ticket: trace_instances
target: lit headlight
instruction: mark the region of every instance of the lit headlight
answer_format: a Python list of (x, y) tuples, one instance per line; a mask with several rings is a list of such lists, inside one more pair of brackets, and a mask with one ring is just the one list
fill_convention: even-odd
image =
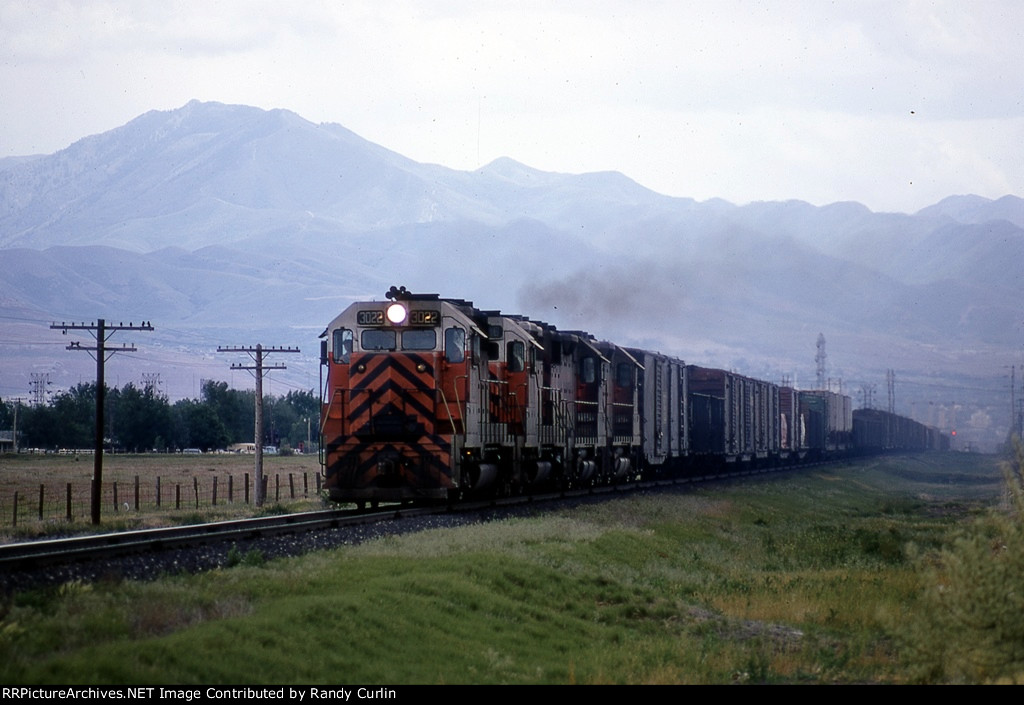
[(408, 312), (404, 304), (398, 303), (391, 303), (386, 310), (386, 315), (389, 322), (395, 325), (400, 325), (405, 322)]

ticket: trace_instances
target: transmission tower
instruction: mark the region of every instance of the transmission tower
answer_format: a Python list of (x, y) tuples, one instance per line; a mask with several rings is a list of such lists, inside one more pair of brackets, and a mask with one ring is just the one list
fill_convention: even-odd
[(142, 375), (142, 385), (144, 393), (148, 393), (154, 396), (161, 396), (160, 387), (163, 383), (160, 379), (160, 373), (144, 373)]
[(861, 387), (862, 406), (866, 409), (874, 409), (874, 396), (876, 385), (864, 383)]
[(49, 373), (31, 373), (30, 388), (32, 396), (32, 402), (34, 406), (38, 407), (45, 406), (49, 392), (48, 388), (51, 383), (49, 379)]
[(827, 356), (825, 350), (825, 336), (820, 332), (817, 341), (817, 353), (815, 358), (817, 373), (817, 389), (824, 389), (826, 382), (826, 362)]
[(231, 364), (231, 370), (248, 370), (253, 374), (256, 383), (255, 400), (255, 427), (254, 431), (255, 451), (255, 498), (257, 506), (262, 506), (265, 500), (265, 495), (263, 479), (263, 381), (264, 371), (280, 369), (287, 369), (283, 364), (266, 365), (264, 361), (268, 355), (279, 353), (300, 353), (299, 348), (264, 347), (260, 344), (253, 346), (229, 347), (218, 346), (217, 352), (245, 352), (253, 359), (254, 365)]

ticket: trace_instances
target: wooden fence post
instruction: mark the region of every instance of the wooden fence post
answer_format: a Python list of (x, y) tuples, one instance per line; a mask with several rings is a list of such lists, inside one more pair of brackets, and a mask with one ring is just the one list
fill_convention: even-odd
[(217, 497), (218, 481), (218, 477), (214, 475), (213, 479), (212, 496), (212, 506), (217, 506)]
[(117, 481), (113, 481), (113, 497), (114, 511), (115, 513), (119, 511), (118, 500)]
[(17, 527), (18, 505), (19, 493), (15, 490), (13, 500), (13, 522), (12, 526)]
[(159, 476), (157, 476), (156, 481), (156, 504), (157, 508), (161, 508), (161, 480)]
[(288, 475), (289, 481), (290, 497), (293, 501), (295, 498), (295, 485), (293, 473), (289, 473)]
[(176, 483), (175, 488), (176, 489), (175, 496), (175, 509), (180, 509), (180, 505), (181, 491), (180, 483)]
[(72, 522), (72, 486), (70, 482), (66, 486), (66, 518), (68, 522)]
[(44, 505), (44, 484), (40, 484), (39, 489), (39, 498), (38, 517), (41, 521), (43, 519)]
[(249, 474), (247, 471), (244, 475), (244, 503), (248, 505), (250, 501), (249, 484)]
[(134, 508), (137, 513), (140, 509), (140, 478), (137, 474), (134, 478)]

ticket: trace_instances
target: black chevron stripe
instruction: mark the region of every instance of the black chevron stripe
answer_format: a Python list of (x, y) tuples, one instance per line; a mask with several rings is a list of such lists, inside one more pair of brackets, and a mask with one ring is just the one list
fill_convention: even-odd
[(400, 457), (409, 457), (409, 450), (424, 463), (427, 470), (437, 477), (449, 477), (451, 473), (448, 462), (443, 459), (450, 459), (451, 445), (435, 436), (425, 436), (417, 442), (409, 443), (385, 443), (382, 447), (374, 448), (381, 445), (379, 441), (358, 441), (347, 445), (343, 457), (360, 459), (358, 464), (349, 469), (348, 475), (353, 480), (374, 470), (381, 456), (389, 452)]
[[(386, 372), (393, 370), (415, 388), (421, 391), (431, 391), (433, 379), (433, 367), (429, 360), (419, 355), (408, 354), (403, 358), (413, 365), (411, 369), (402, 363), (402, 359), (389, 355), (371, 356), (366, 363), (367, 371), (358, 377), (352, 385), (353, 390), (361, 390), (374, 385), (378, 378)], [(415, 372), (414, 367), (419, 364), (426, 365), (426, 370), (422, 373)]]
[(415, 396), (416, 393), (431, 393), (432, 390), (413, 390), (412, 394), (393, 380), (389, 380), (382, 385), (370, 390), (360, 390), (366, 393), (360, 396), (365, 396), (357, 405), (352, 407), (348, 416), (349, 423), (354, 423), (370, 414), (374, 404), (379, 403), (381, 398), (388, 392), (395, 392), (406, 406), (411, 408), (425, 420), (432, 420), (434, 412)]

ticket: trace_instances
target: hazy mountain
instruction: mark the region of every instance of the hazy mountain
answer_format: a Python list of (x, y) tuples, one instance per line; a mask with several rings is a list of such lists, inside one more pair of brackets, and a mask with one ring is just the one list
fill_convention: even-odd
[(1024, 199), (1008, 195), (994, 201), (974, 195), (949, 196), (936, 204), (921, 210), (916, 215), (930, 217), (946, 217), (958, 223), (972, 223), (977, 224), (1001, 220), (1005, 220), (1019, 227), (1024, 227)]
[(338, 125), (313, 124), (290, 112), (194, 101), (177, 110), (147, 113), (119, 128), (81, 140), (56, 154), (0, 160), (0, 315), (8, 324), (0, 345), (0, 395), (21, 394), (31, 371), (52, 370), (59, 386), (90, 376), (88, 360), (72, 361), (49, 329), (50, 319), (151, 319), (157, 331), (135, 338), (141, 350), (118, 365), (166, 371), (172, 397), (191, 395), (196, 375), (226, 377), (231, 360), (211, 354), (218, 344), (285, 344), (303, 347), (302, 359), (289, 360), (288, 385), (316, 387), (316, 334), (350, 300), (380, 296), (392, 284), (474, 300), (483, 307), (507, 309), (628, 344), (647, 345), (697, 362), (805, 384), (812, 379), (817, 334), (828, 337), (830, 376), (845, 378), (848, 390), (884, 382), (886, 369), (896, 368), (904, 414), (913, 400), (932, 410), (967, 404), (990, 419), (985, 432), (994, 437), (1005, 427), (1003, 365), (1016, 363), (1022, 333), (1019, 306), (1024, 290), (1017, 263), (1024, 261), (1024, 200), (953, 196), (915, 214), (874, 213), (859, 203), (838, 203), (820, 207), (799, 201), (734, 204), (662, 196), (617, 173), (561, 174), (538, 171), (505, 157), (470, 173), (416, 162), (365, 140)]

